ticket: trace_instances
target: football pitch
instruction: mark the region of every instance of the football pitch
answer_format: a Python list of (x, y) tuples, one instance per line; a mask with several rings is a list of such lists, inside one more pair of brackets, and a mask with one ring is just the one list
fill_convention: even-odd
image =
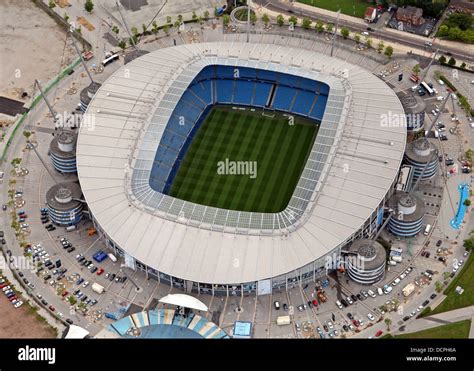
[(184, 157), (169, 191), (171, 196), (199, 204), (225, 209), (255, 212), (275, 213), (285, 209), (290, 199), (310, 152), (319, 128), (318, 123), (295, 116), (293, 125), (289, 125), (289, 117), (279, 113), (273, 113), (274, 117), (264, 116), (261, 109), (237, 110), (227, 106), (214, 106), (199, 129)]

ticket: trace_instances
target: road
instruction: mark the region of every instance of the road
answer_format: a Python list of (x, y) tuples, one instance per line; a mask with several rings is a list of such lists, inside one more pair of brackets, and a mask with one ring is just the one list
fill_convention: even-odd
[[(289, 16), (293, 15), (301, 17), (308, 17), (312, 19), (316, 19), (332, 23), (336, 23), (336, 16), (332, 16), (318, 12), (316, 11), (318, 10), (310, 11), (297, 6), (293, 7), (278, 1), (257, 0), (253, 1), (260, 6), (264, 7), (268, 10), (283, 14)], [(435, 51), (433, 50), (426, 50), (422, 41), (415, 39), (412, 35), (394, 30), (377, 29), (376, 34), (377, 38), (396, 43), (412, 48), (414, 53), (421, 51)], [(444, 46), (440, 49), (440, 53), (451, 53), (453, 57), (468, 62), (474, 62), (474, 54), (466, 53), (466, 48), (460, 48), (449, 46)], [(363, 32), (367, 30), (367, 25), (358, 22), (340, 18), (339, 21), (339, 27), (346, 27), (353, 31)]]

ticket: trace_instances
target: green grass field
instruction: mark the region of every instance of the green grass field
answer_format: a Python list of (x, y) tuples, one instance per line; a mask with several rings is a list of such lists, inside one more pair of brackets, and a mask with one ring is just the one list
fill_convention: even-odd
[[(285, 209), (297, 183), (317, 134), (319, 126), (308, 120), (296, 117), (293, 125), (289, 125), (287, 117), (277, 113), (273, 118), (262, 115), (262, 111), (239, 111), (223, 106), (216, 106), (211, 111), (194, 138), (182, 162), (169, 192), (171, 196), (192, 202), (219, 208), (244, 211), (274, 213)], [(234, 161), (256, 162), (256, 176), (253, 180), (250, 175), (218, 174), (218, 163), (227, 159)]]
[(340, 8), (342, 14), (363, 18), (366, 8), (373, 5), (365, 1), (357, 0), (297, 0), (298, 2), (313, 6), (332, 11), (337, 12)]
[[(461, 270), (449, 285), (444, 292), (447, 296), (436, 308), (426, 315), (431, 315), (469, 306), (474, 305), (474, 256), (472, 252), (465, 262)], [(463, 287), (464, 291), (462, 295), (457, 294), (455, 290), (457, 286)]]
[(390, 336), (392, 335), (386, 336), (384, 338), (407, 339), (467, 339), (469, 336), (471, 322), (472, 321), (468, 320), (461, 321), (439, 326), (417, 332), (400, 335)]

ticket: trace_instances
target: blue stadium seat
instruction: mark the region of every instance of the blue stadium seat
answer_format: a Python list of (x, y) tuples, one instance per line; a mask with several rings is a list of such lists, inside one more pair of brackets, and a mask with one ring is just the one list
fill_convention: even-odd
[(193, 85), (190, 89), (191, 92), (202, 101), (207, 105), (212, 104), (212, 85), (210, 81), (202, 81), (199, 83), (193, 84)]
[(232, 80), (216, 80), (217, 95), (216, 93), (217, 102), (222, 103), (232, 103), (232, 97), (234, 85), (234, 81)]
[(294, 97), (296, 93), (296, 89), (290, 88), (283, 86), (277, 86), (274, 99), (273, 101), (272, 108), (277, 109), (283, 111), (289, 111), (290, 108)]
[(276, 73), (272, 71), (264, 70), (258, 70), (257, 73), (258, 79), (261, 80), (265, 80), (275, 82), (276, 80)]
[(253, 68), (243, 67), (239, 67), (238, 70), (239, 70), (239, 74), (238, 78), (242, 79), (255, 80), (257, 76), (257, 70)]
[(269, 95), (272, 85), (267, 83), (257, 82), (255, 84), (255, 91), (252, 103), (252, 105), (256, 106), (263, 107), (266, 105), (269, 98)]
[(234, 94), (233, 99), (233, 103), (245, 105), (250, 105), (251, 103), (255, 85), (255, 82), (252, 82), (236, 80), (235, 83)]
[(284, 86), (291, 87), (299, 87), (301, 78), (293, 75), (285, 74), (279, 74), (277, 78), (277, 83)]
[(237, 67), (231, 66), (227, 66), (217, 65), (216, 68), (216, 77), (222, 79), (234, 79), (235, 75), (234, 77), (235, 69)]
[(315, 95), (316, 94), (301, 90), (298, 90), (293, 106), (291, 107), (291, 111), (295, 113), (303, 115), (308, 116), (312, 106), (315, 96)]
[(309, 116), (319, 121), (321, 121), (323, 117), (328, 97), (324, 95), (319, 95)]

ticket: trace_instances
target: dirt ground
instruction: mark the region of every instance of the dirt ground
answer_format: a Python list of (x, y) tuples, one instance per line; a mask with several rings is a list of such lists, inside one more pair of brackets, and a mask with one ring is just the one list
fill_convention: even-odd
[(50, 326), (39, 321), (35, 314), (29, 312), (27, 305), (25, 304), (19, 308), (15, 308), (2, 293), (0, 296), (0, 338), (55, 338), (55, 334), (53, 330)]
[[(13, 99), (19, 99), (19, 95), (24, 90), (31, 94), (33, 89), (34, 78), (46, 83), (60, 71), (66, 36), (65, 32), (42, 10), (28, 0), (0, 0), (0, 95), (6, 96)], [(66, 55), (62, 65), (66, 65), (73, 59), (70, 46), (66, 50)]]

